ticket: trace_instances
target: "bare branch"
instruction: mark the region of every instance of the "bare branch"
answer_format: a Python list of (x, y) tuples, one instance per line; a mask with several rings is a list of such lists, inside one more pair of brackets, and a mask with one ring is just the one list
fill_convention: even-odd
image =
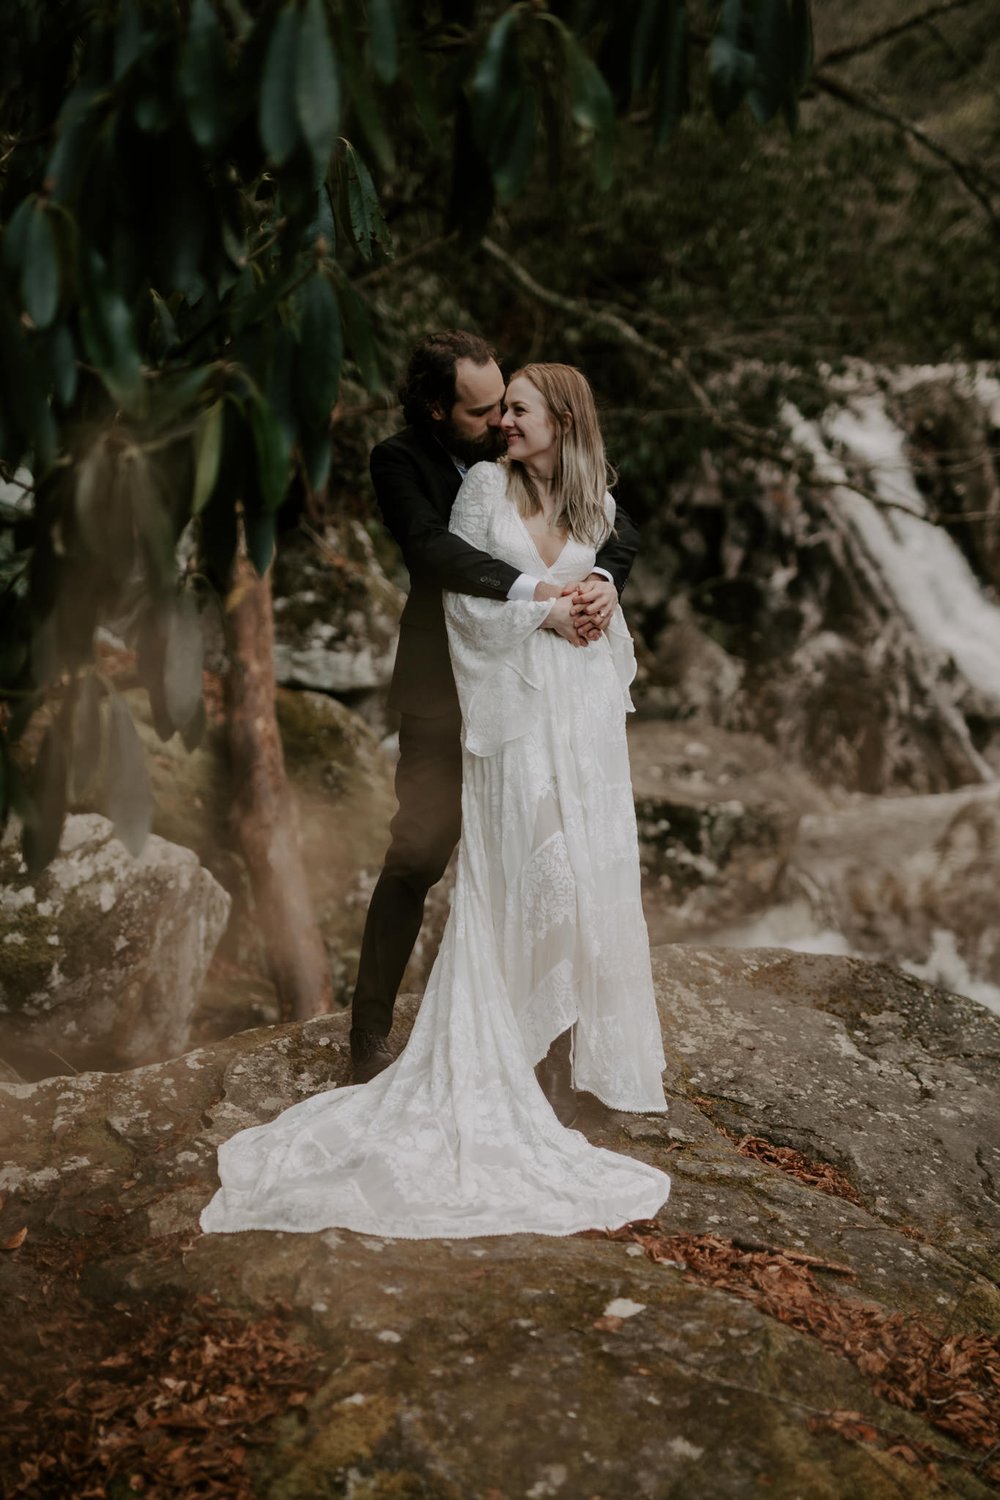
[(840, 79), (818, 71), (811, 76), (812, 86), (854, 109), (895, 126), (928, 152), (944, 162), (986, 213), (996, 234), (1000, 237), (1000, 214), (994, 206), (990, 192), (1000, 193), (1000, 185), (977, 164), (962, 159), (925, 130), (921, 125), (900, 115), (879, 98), (855, 89)]
[(874, 32), (859, 42), (831, 49), (816, 61), (815, 68), (820, 69), (834, 63), (838, 64), (868, 52), (890, 40), (949, 12), (966, 8), (979, 0), (941, 0), (918, 13)]
[[(523, 266), (490, 238), (482, 239), (481, 248), (519, 289), (532, 299), (571, 318), (576, 326), (597, 328), (643, 356), (650, 363), (674, 374), (687, 386), (699, 410), (718, 429), (734, 439), (744, 451), (758, 459), (767, 459), (795, 476), (802, 487), (826, 493), (832, 488), (830, 480), (816, 475), (806, 457), (790, 442), (783, 443), (770, 431), (729, 415), (717, 404), (680, 354), (672, 353), (641, 335), (617, 308), (597, 307), (582, 299), (572, 298), (540, 284)], [(993, 520), (992, 512), (954, 516), (935, 513), (922, 513), (903, 501), (894, 501), (868, 488), (852, 477), (845, 486), (883, 511), (901, 512), (910, 518), (934, 526), (944, 519)]]

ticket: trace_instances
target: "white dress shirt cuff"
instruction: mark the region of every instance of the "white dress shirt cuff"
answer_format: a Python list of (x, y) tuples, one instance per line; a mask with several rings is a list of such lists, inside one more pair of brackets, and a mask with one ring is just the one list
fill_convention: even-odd
[(507, 597), (508, 601), (520, 602), (533, 600), (534, 592), (539, 580), (529, 574), (523, 573), (516, 578), (509, 591)]
[(592, 574), (596, 574), (601, 576), (614, 585), (615, 581), (611, 574), (606, 569), (596, 566), (590, 570)]

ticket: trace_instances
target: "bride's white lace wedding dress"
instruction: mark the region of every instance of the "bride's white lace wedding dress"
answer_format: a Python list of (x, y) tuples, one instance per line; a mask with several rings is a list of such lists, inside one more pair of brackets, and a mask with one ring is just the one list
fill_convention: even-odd
[[(669, 1194), (669, 1177), (647, 1164), (591, 1146), (581, 1133), (560, 1126), (532, 1071), (554, 1038), (572, 1025), (574, 1083), (619, 1110), (660, 1112), (665, 1104), (660, 1077), (664, 1063), (640, 899), (637, 840), (624, 726), (635, 655), (619, 609), (607, 636), (582, 650), (539, 627), (550, 606), (445, 594), (446, 617), (464, 724), (463, 828), (451, 914), (408, 1044), (394, 1064), (366, 1085), (331, 1090), (292, 1106), (271, 1123), (241, 1132), (219, 1149), (220, 1188), (200, 1217), (205, 1231), (349, 1229), (388, 1237), (451, 1238), (526, 1232), (561, 1235), (653, 1216)], [(485, 462), (472, 468), (455, 503), (450, 527), (472, 544), (550, 582), (567, 583), (590, 572), (595, 551), (570, 538), (553, 567), (546, 568), (506, 490), (505, 469)]]

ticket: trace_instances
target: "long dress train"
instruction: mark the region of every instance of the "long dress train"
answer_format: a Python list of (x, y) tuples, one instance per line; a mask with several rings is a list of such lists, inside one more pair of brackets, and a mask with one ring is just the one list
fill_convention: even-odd
[[(302, 1231), (339, 1227), (390, 1237), (447, 1238), (526, 1232), (560, 1235), (651, 1217), (667, 1198), (670, 1178), (656, 1168), (590, 1145), (580, 1133), (560, 1126), (532, 1071), (554, 1038), (572, 1026), (574, 1083), (620, 1110), (661, 1111), (663, 1057), (640, 900), (637, 839), (623, 722), (635, 657), (619, 610), (607, 638), (580, 650), (539, 627), (549, 606), (445, 595), (449, 640), (463, 714), (463, 826), (451, 913), (407, 1047), (391, 1067), (363, 1086), (330, 1090), (294, 1105), (268, 1124), (241, 1132), (219, 1149), (220, 1187), (200, 1218), (209, 1233), (260, 1228)], [(471, 470), (454, 505), (451, 527), (471, 543), (553, 582), (570, 582), (590, 571), (595, 551), (569, 538), (554, 567), (547, 570), (507, 493), (504, 468), (482, 463)]]

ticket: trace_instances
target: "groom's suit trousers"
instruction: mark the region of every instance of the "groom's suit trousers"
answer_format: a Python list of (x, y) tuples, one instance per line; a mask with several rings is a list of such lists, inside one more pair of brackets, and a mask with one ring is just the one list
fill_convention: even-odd
[(427, 892), (443, 875), (460, 834), (462, 762), (460, 717), (456, 700), (453, 710), (430, 717), (402, 714), (400, 728), (400, 756), (394, 781), (399, 808), (391, 824), (391, 840), (384, 866), (372, 896), (365, 925), (352, 1011), (352, 1026), (386, 1036), (391, 1028), (395, 998), (420, 930)]

